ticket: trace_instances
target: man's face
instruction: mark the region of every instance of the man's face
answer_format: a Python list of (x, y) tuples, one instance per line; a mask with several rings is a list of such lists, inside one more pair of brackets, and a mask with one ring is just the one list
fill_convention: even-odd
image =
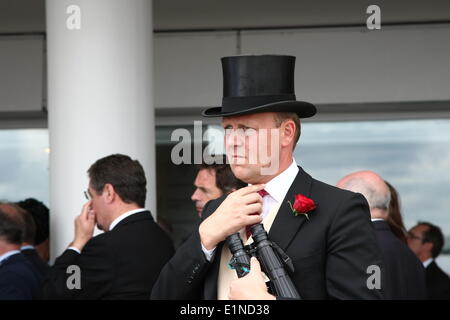
[(200, 218), (204, 207), (204, 206), (208, 201), (219, 198), (223, 194), (221, 190), (216, 186), (216, 174), (214, 170), (210, 169), (201, 169), (198, 173), (194, 183), (196, 189), (192, 195), (191, 200), (195, 202), (196, 209), (198, 214)]
[(424, 255), (424, 253), (429, 253), (429, 243), (425, 243), (423, 242), (424, 234), (428, 229), (429, 228), (425, 225), (419, 225), (409, 230), (407, 240), (408, 241), (408, 245), (412, 251), (416, 254), (416, 256), (420, 257)]
[(276, 125), (274, 113), (257, 113), (248, 115), (238, 116), (224, 117), (222, 121), (222, 126), (225, 130), (225, 145), (227, 157), (234, 175), (239, 179), (245, 182), (253, 184), (264, 182), (264, 176), (273, 175), (278, 171), (281, 146), (280, 143), (280, 131)]

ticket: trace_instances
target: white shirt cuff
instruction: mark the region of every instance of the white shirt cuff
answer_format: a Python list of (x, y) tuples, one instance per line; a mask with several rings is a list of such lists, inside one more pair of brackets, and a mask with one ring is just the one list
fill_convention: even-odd
[(206, 249), (202, 243), (201, 243), (203, 254), (204, 252), (207, 261), (210, 262), (215, 252), (216, 248), (215, 246), (214, 248), (210, 250)]
[(81, 254), (80, 250), (74, 247), (68, 247), (69, 250), (73, 250), (79, 254)]

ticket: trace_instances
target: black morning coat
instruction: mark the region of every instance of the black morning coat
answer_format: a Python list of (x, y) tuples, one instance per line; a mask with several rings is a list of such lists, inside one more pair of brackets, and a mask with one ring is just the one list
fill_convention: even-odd
[[(377, 284), (368, 277), (375, 276), (374, 265), (383, 270), (381, 252), (377, 244), (367, 202), (362, 195), (334, 187), (314, 179), (299, 167), (299, 171), (285, 197), (269, 232), (269, 238), (280, 246), (293, 261), (295, 269), (292, 279), (302, 299), (379, 299), (383, 297), (382, 288), (377, 290)], [(198, 230), (178, 249), (173, 257), (163, 269), (152, 291), (152, 299), (217, 299), (217, 282), (220, 258), (223, 242), (218, 245), (212, 261), (208, 263), (202, 250)], [(303, 215), (295, 216), (287, 201), (293, 202), (296, 194), (301, 194), (312, 199), (317, 204), (317, 208), (309, 214), (309, 220)], [(203, 211), (203, 220), (213, 213), (225, 198), (221, 198), (208, 202)]]

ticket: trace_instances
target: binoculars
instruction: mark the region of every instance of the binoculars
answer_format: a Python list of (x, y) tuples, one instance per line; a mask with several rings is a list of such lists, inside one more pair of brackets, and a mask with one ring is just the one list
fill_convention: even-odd
[(227, 243), (232, 255), (229, 266), (236, 271), (239, 278), (244, 276), (250, 272), (250, 260), (251, 256), (256, 256), (261, 265), (262, 270), (270, 280), (269, 285), (269, 292), (278, 297), (296, 299), (301, 299), (299, 294), (285, 268), (285, 265), (292, 274), (295, 269), (291, 260), (278, 245), (268, 239), (268, 235), (262, 224), (254, 224), (250, 229), (254, 242), (248, 246), (244, 246), (238, 232), (227, 237)]

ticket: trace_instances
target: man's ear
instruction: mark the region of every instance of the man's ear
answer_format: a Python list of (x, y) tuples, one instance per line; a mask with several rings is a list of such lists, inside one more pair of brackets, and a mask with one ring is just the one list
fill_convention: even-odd
[(282, 126), (281, 139), (281, 145), (285, 147), (289, 145), (295, 139), (296, 127), (296, 126), (294, 121), (289, 119), (284, 122)]
[(432, 252), (434, 246), (432, 242), (424, 242), (423, 244), (426, 250), (430, 252)]
[(114, 200), (116, 196), (116, 194), (114, 188), (111, 184), (105, 184), (103, 191), (103, 195), (106, 202), (108, 203), (112, 203)]

